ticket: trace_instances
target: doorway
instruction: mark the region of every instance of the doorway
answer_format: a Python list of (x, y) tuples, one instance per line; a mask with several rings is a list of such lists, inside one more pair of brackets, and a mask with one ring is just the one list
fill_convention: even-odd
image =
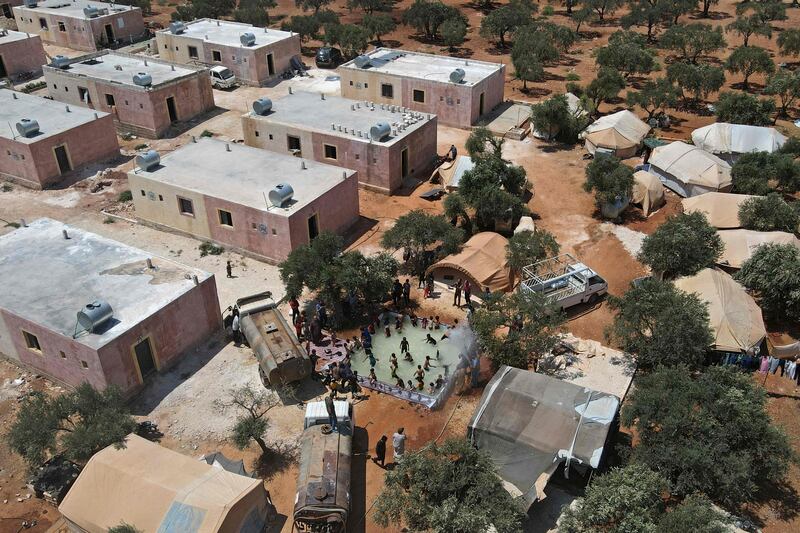
[(178, 118), (176, 110), (175, 101), (174, 97), (167, 97), (166, 101), (170, 122), (173, 123), (178, 121)]
[(4, 78), (8, 76), (7, 70), (2, 56), (0, 56), (0, 78)]
[(113, 44), (115, 40), (112, 24), (106, 24), (104, 30), (105, 28), (105, 35), (108, 42), (108, 44)]
[(67, 150), (66, 145), (61, 145), (54, 148), (54, 151), (57, 162), (59, 168), (60, 174), (66, 173), (72, 170), (71, 164), (69, 158)]
[(2, 11), (2, 15), (7, 18), (13, 18), (13, 15), (11, 9), (10, 4), (6, 3), (7, 4), (2, 4), (2, 6), (0, 6), (0, 11)]
[(313, 240), (319, 235), (318, 218), (318, 214), (315, 214), (308, 218), (308, 223), (309, 241)]
[(275, 74), (275, 70), (274, 63), (273, 54), (271, 53), (267, 55), (267, 59), (268, 75), (271, 76)]
[(479, 116), (482, 116), (484, 113), (484, 107), (485, 93), (481, 93), (479, 97)]
[(149, 336), (138, 343), (134, 347), (134, 352), (137, 364), (142, 381), (150, 374), (154, 372), (156, 368), (153, 352)]
[(409, 170), (408, 152), (408, 148), (404, 148), (401, 153), (401, 176), (404, 178), (408, 176)]

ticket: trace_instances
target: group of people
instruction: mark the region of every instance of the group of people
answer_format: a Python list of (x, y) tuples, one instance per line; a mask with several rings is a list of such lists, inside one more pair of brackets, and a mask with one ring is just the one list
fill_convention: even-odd
[(404, 283), (400, 283), (399, 279), (395, 279), (392, 286), (391, 295), (393, 304), (395, 308), (399, 308), (401, 301), (404, 308), (410, 306), (410, 298), (411, 284), (407, 278)]
[[(406, 435), (403, 427), (399, 427), (392, 437), (392, 442), (394, 462), (398, 463), (402, 460), (405, 450)], [(382, 468), (386, 468), (385, 460), (386, 456), (388, 436), (382, 435), (375, 445), (375, 455), (373, 458), (373, 462), (380, 465)]]
[(320, 300), (316, 303), (313, 317), (309, 320), (305, 310), (300, 311), (300, 304), (296, 298), (290, 298), (289, 303), (292, 321), (298, 339), (309, 339), (318, 345), (322, 338), (322, 329), (325, 328), (328, 322), (328, 316), (327, 309), (324, 302)]

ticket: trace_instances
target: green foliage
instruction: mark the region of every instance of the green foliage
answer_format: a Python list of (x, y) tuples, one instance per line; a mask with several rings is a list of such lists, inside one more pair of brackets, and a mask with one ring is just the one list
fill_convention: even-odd
[(621, 73), (616, 69), (612, 67), (601, 67), (595, 79), (586, 87), (586, 95), (592, 102), (595, 109), (599, 106), (600, 103), (607, 102), (617, 97), (620, 91), (625, 88), (626, 84), (625, 80)]
[(729, 57), (726, 62), (726, 69), (730, 72), (736, 74), (740, 73), (744, 76), (743, 84), (745, 88), (749, 87), (749, 77), (759, 73), (767, 75), (773, 73), (775, 69), (774, 63), (765, 49), (754, 46), (741, 46), (734, 51)]
[(560, 247), (554, 236), (546, 230), (537, 228), (535, 231), (523, 231), (519, 233), (515, 233), (508, 241), (507, 252), (507, 259), (509, 267), (514, 271), (519, 273), (525, 267), (543, 259), (557, 255), (560, 249)]
[(523, 89), (527, 89), (527, 81), (543, 81), (545, 72), (544, 68), (545, 64), (555, 61), (561, 56), (551, 37), (545, 32), (541, 31), (535, 26), (529, 25), (521, 27), (516, 31), (511, 56), (517, 78), (523, 80)]
[(489, 456), (475, 448), (466, 439), (452, 438), (439, 445), (434, 442), (418, 450), (407, 452), (400, 463), (392, 470), (387, 471), (384, 488), (375, 501), (375, 521), (382, 527), (403, 525), (413, 531), (428, 531), (436, 533), (471, 533), (493, 529), (499, 533), (516, 533), (521, 529), (522, 512), (505, 489)]
[(770, 192), (774, 184), (776, 188), (787, 193), (793, 193), (800, 190), (800, 163), (794, 161), (792, 155), (780, 153), (753, 152), (741, 155), (732, 167), (731, 173), (734, 191), (743, 194), (764, 195)]
[(749, 38), (753, 35), (760, 35), (769, 38), (772, 36), (772, 30), (770, 24), (764, 21), (758, 15), (751, 15), (747, 16), (740, 16), (733, 22), (727, 26), (725, 31), (735, 33), (742, 37), (744, 46), (748, 46)]
[(771, 115), (775, 113), (776, 107), (773, 99), (759, 99), (745, 92), (721, 92), (715, 107), (715, 113), (718, 121), (739, 124), (744, 124), (758, 126), (767, 126), (772, 124)]
[(133, 195), (132, 197), (132, 193), (129, 189), (124, 191), (120, 192), (117, 199), (118, 202), (128, 202), (132, 201)]
[(136, 422), (126, 409), (124, 398), (118, 388), (112, 385), (101, 392), (84, 382), (73, 391), (58, 397), (49, 397), (40, 391), (32, 392), (22, 400), (17, 416), (6, 436), (9, 447), (22, 456), (31, 468), (35, 468), (50, 456), (62, 453), (69, 459), (78, 462), (85, 462), (95, 453), (111, 444), (122, 444), (126, 436), (135, 430)]
[(177, 7), (173, 19), (185, 21), (190, 21), (194, 19), (206, 18), (219, 19), (224, 17), (230, 15), (236, 6), (236, 0), (193, 0), (188, 4)]
[(36, 82), (31, 82), (24, 85), (19, 91), (23, 93), (28, 94), (47, 87), (46, 81), (38, 81)]
[(403, 23), (407, 25), (411, 26), (424, 35), (426, 39), (433, 41), (437, 39), (439, 35), (439, 29), (444, 22), (451, 19), (461, 19), (466, 25), (468, 21), (458, 8), (445, 4), (439, 0), (414, 0), (413, 4), (403, 12)]
[(331, 4), (333, 0), (294, 0), (295, 6), (301, 8), (303, 12), (313, 10), (315, 16), (322, 8)]
[(467, 30), (467, 25), (459, 18), (455, 18), (447, 20), (443, 23), (440, 29), (440, 32), (442, 36), (443, 43), (452, 51), (459, 46), (465, 41)]
[(710, 14), (710, 8), (712, 4), (715, 5), (719, 3), (719, 0), (702, 0), (702, 17), (704, 18), (708, 18)]
[(581, 24), (594, 20), (594, 15), (591, 8), (585, 5), (573, 13), (571, 17), (576, 24), (575, 29), (576, 33), (580, 31)]
[(216, 134), (215, 133), (209, 130), (205, 129), (201, 132), (200, 137), (203, 138), (209, 138), (214, 136)]
[(709, 224), (704, 214), (700, 212), (678, 214), (670, 217), (650, 235), (644, 238), (638, 259), (649, 266), (655, 271), (667, 277), (687, 276), (695, 274), (704, 268), (712, 266), (721, 255), (723, 250), (723, 244), (714, 227)]
[(500, 47), (505, 49), (506, 45), (505, 37), (510, 33), (520, 27), (531, 23), (533, 14), (537, 11), (538, 7), (529, 0), (513, 0), (508, 4), (504, 5), (490, 12), (487, 16), (482, 19), (480, 30), (480, 35), (487, 39), (497, 39)]
[(577, 42), (579, 37), (577, 33), (568, 27), (550, 22), (535, 22), (533, 25), (535, 30), (545, 33), (549, 38), (557, 50), (561, 53), (568, 53), (573, 45)]
[(414, 274), (422, 274), (429, 265), (425, 258), (425, 252), (437, 243), (441, 244), (440, 256), (454, 253), (458, 251), (464, 239), (464, 233), (459, 229), (454, 227), (442, 216), (429, 214), (417, 208), (399, 217), (393, 226), (386, 231), (381, 238), (381, 244), (384, 248), (398, 250), (402, 249), (411, 253), (410, 260)]
[(310, 39), (315, 38), (321, 27), (320, 23), (316, 17), (307, 15), (294, 15), (288, 22), (284, 22), (281, 27), (285, 31), (291, 31), (298, 34), (302, 42), (306, 42)]
[(637, 385), (622, 408), (621, 421), (625, 426), (633, 426), (641, 442), (632, 450), (632, 460), (643, 464), (660, 473), (670, 482), (673, 494), (686, 495), (700, 492), (725, 505), (735, 506), (754, 499), (764, 482), (779, 482), (785, 477), (789, 463), (795, 456), (784, 433), (770, 424), (770, 417), (766, 410), (766, 394), (763, 388), (755, 384), (749, 374), (738, 372), (733, 366), (712, 366), (697, 375), (684, 367), (662, 368), (638, 378)]
[(124, 521), (119, 524), (119, 525), (112, 527), (108, 529), (108, 533), (143, 533), (143, 531), (128, 523)]
[(795, 321), (800, 320), (800, 251), (792, 245), (764, 244), (757, 248), (755, 252), (742, 266), (735, 276), (737, 280), (749, 289), (757, 292), (762, 309), (768, 314), (776, 318), (783, 318)]
[(779, 69), (777, 72), (768, 78), (764, 93), (770, 95), (776, 96), (779, 100), (780, 106), (779, 112), (781, 116), (788, 117), (788, 111), (800, 95), (800, 71), (793, 72), (787, 69)]
[(698, 533), (727, 533), (731, 530), (727, 526), (729, 519), (718, 512), (707, 497), (699, 494), (692, 494), (671, 511), (664, 515), (658, 524), (658, 533), (683, 533), (687, 532)]
[(570, 120), (574, 118), (569, 108), (569, 104), (565, 95), (557, 95), (531, 106), (531, 116), (533, 124), (536, 130), (546, 135), (546, 139), (553, 139), (563, 126), (567, 124)]
[(329, 44), (338, 45), (341, 49), (344, 56), (348, 58), (354, 57), (367, 49), (369, 39), (372, 35), (370, 30), (361, 25), (347, 24), (329, 24), (325, 26), (325, 34), (326, 40)]
[(542, 17), (549, 17), (554, 15), (555, 13), (554, 8), (550, 5), (548, 5), (543, 8), (542, 13)]
[(499, 158), (502, 157), (502, 147), (504, 143), (504, 139), (500, 137), (495, 137), (493, 133), (487, 128), (482, 126), (478, 126), (473, 129), (465, 144), (468, 154), (473, 158), (477, 158), (488, 155), (492, 155)]
[(390, 12), (394, 3), (394, 0), (347, 0), (347, 6), (350, 11), (357, 8), (362, 10), (367, 14), (372, 14), (376, 12)]
[(786, 20), (787, 18), (785, 5), (782, 2), (782, 0), (763, 0), (758, 2), (746, 1), (739, 3), (736, 7), (736, 14), (740, 15), (748, 11), (752, 10), (755, 16), (764, 22)]
[(608, 203), (614, 203), (624, 198), (631, 199), (634, 182), (633, 171), (629, 166), (625, 165), (616, 157), (595, 157), (586, 168), (586, 180), (583, 187), (586, 192), (594, 192), (596, 203), (598, 207)]
[(475, 310), (470, 321), (476, 334), (480, 348), (490, 359), (494, 369), (504, 365), (537, 371), (542, 358), (553, 350), (559, 340), (559, 333), (564, 320), (563, 314), (546, 300), (544, 296), (538, 293), (515, 291), (508, 295), (494, 294), (484, 299), (483, 306)]
[(606, 14), (613, 15), (614, 12), (624, 5), (624, 0), (585, 0), (584, 5), (585, 5), (596, 12), (599, 20), (603, 21)]
[(797, 232), (800, 224), (800, 213), (794, 208), (785, 202), (779, 194), (773, 193), (766, 195), (747, 199), (739, 207), (739, 219), (743, 228), (759, 231), (782, 231), (792, 233)]
[[(653, 40), (656, 29), (659, 23), (666, 19), (670, 15), (670, 0), (627, 0), (629, 11), (620, 21), (625, 30), (635, 25), (644, 26), (647, 28), (647, 40)], [(682, 2), (676, 2), (676, 5), (682, 5)]]
[(617, 313), (612, 324), (605, 333), (608, 339), (617, 343), (625, 352), (633, 355), (640, 370), (649, 370), (661, 365), (667, 366), (686, 365), (692, 368), (699, 368), (703, 364), (707, 349), (713, 342), (714, 338), (710, 329), (707, 305), (695, 295), (683, 292), (670, 283), (653, 279), (649, 279), (631, 288), (621, 297), (609, 297), (609, 304)]
[(645, 37), (633, 31), (617, 31), (611, 35), (608, 45), (597, 49), (594, 53), (597, 64), (601, 67), (607, 67), (618, 71), (627, 77), (636, 74), (646, 75), (658, 68), (658, 64), (654, 52), (647, 47)]
[(229, 390), (226, 398), (221, 400), (215, 400), (214, 405), (221, 414), (225, 414), (230, 409), (235, 410), (237, 415), (231, 433), (231, 440), (238, 449), (243, 450), (250, 446), (251, 442), (255, 441), (264, 453), (268, 453), (268, 448), (264, 440), (264, 435), (270, 425), (266, 416), (269, 411), (280, 404), (280, 396), (261, 387), (256, 388), (250, 385), (243, 385), (236, 388)]
[(679, 53), (684, 61), (697, 64), (697, 59), (702, 55), (711, 53), (724, 48), (726, 44), (721, 27), (713, 27), (707, 24), (696, 23), (683, 25), (674, 25), (668, 28), (661, 36), (659, 40), (660, 47)]
[(800, 157), (800, 138), (793, 136), (788, 138), (781, 148), (780, 147), (779, 153), (783, 154), (790, 155), (795, 158)]
[(671, 63), (667, 68), (667, 78), (679, 88), (683, 96), (688, 93), (694, 96), (695, 100), (699, 100), (707, 98), (710, 93), (717, 92), (723, 85), (725, 81), (725, 77), (723, 69), (707, 64), (692, 64), (680, 62)]
[(212, 255), (216, 256), (224, 253), (224, 248), (210, 242), (202, 242), (198, 247), (201, 257), (204, 257), (208, 255)]
[(629, 106), (638, 106), (648, 113), (648, 119), (652, 118), (655, 113), (661, 109), (674, 108), (677, 104), (679, 96), (679, 90), (666, 78), (660, 78), (653, 80), (648, 80), (643, 83), (639, 92), (627, 92), (627, 102)]
[(640, 464), (632, 464), (622, 468), (616, 468), (594, 479), (588, 487), (583, 498), (579, 498), (574, 506), (565, 506), (558, 528), (559, 533), (598, 533), (602, 532), (637, 533), (654, 533), (656, 524), (664, 509), (663, 495), (668, 489), (668, 483), (657, 473)]
[(259, 27), (266, 26), (269, 22), (269, 15), (267, 10), (277, 6), (276, 0), (240, 0), (238, 6), (233, 13), (233, 17), (235, 21), (251, 24)]
[(391, 15), (382, 13), (376, 14), (367, 13), (362, 20), (362, 27), (368, 31), (370, 37), (374, 37), (380, 44), (382, 35), (390, 33), (397, 27)]
[(777, 38), (777, 42), (782, 54), (795, 56), (800, 55), (800, 29), (792, 28), (784, 29)]

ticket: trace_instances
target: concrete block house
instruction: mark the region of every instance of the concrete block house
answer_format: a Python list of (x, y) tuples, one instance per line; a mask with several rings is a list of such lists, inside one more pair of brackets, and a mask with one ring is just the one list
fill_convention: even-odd
[(0, 275), (5, 281), (0, 297), (0, 354), (31, 369), (71, 386), (87, 382), (99, 390), (115, 384), (129, 395), (140, 389), (149, 376), (170, 367), (221, 327), (220, 309), (214, 275), (183, 266), (172, 261), (51, 219), (39, 219), (0, 237)]
[(62, 181), (63, 175), (84, 165), (119, 156), (119, 146), (111, 115), (75, 106), (71, 107), (65, 104), (36, 96), (0, 89), (0, 178), (38, 189), (45, 188)]
[(0, 0), (0, 18), (4, 18), (13, 19), (14, 17), (13, 11), (13, 7), (18, 6), (23, 4), (23, 0)]
[(416, 112), (401, 107), (296, 91), (265, 105), (254, 104), (254, 111), (244, 115), (242, 119), (245, 144), (339, 166), (357, 171), (360, 184), (364, 188), (390, 195), (401, 187), (405, 178), (427, 178), (432, 169), (436, 157), (437, 143), (437, 119), (435, 115)]
[(42, 67), (47, 61), (42, 42), (38, 36), (0, 28), (0, 79), (8, 77), (15, 80), (22, 74), (36, 74), (41, 73)]
[(503, 102), (505, 69), (503, 64), (471, 60), (400, 50), (378, 48), (339, 67), (342, 97), (406, 107), (419, 112), (435, 114), (441, 124), (468, 129), (487, 113)]
[(270, 263), (283, 261), (294, 248), (307, 243), (324, 230), (342, 234), (359, 219), (358, 179), (356, 171), (213, 139), (202, 138), (184, 145), (161, 159), (152, 151), (138, 157), (136, 167), (128, 175), (137, 218), (146, 224), (213, 242)]
[(208, 71), (202, 68), (185, 65), (177, 66), (171, 63), (134, 55), (105, 51), (70, 59), (59, 57), (43, 68), (50, 96), (59, 101), (107, 112), (113, 116), (118, 130), (149, 138), (160, 138), (175, 123), (187, 121), (214, 108), (214, 98)]
[(186, 23), (175, 22), (167, 29), (156, 32), (156, 47), (160, 58), (178, 63), (209, 66), (224, 66), (231, 70), (239, 82), (246, 85), (259, 86), (275, 79), (289, 69), (292, 57), (300, 56), (301, 49), (300, 38), (298, 34), (270, 28), (258, 28), (248, 24), (208, 19), (202, 19)]

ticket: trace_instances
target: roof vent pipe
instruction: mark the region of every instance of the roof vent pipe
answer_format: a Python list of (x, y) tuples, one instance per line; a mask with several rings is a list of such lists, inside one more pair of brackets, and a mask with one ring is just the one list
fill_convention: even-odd
[(342, 179), (346, 179), (347, 177), (347, 173), (348, 172), (344, 171), (342, 173)]
[(199, 280), (197, 275), (195, 274), (192, 275), (192, 280), (193, 282), (196, 286), (199, 285)]
[(192, 143), (197, 143), (197, 140), (195, 136), (193, 135), (192, 134), (191, 139)]
[(27, 227), (27, 224), (24, 218), (23, 217), (20, 221), (22, 227)]
[(321, 100), (325, 100), (325, 94), (323, 93), (321, 93)]
[(225, 143), (226, 150), (227, 152), (231, 152), (231, 148), (229, 143)]
[(216, 21), (217, 26), (220, 26), (220, 22), (221, 21), (217, 20)]
[(12, 91), (12, 98), (16, 100), (17, 99), (18, 99), (17, 93)]
[(289, 94), (293, 94), (292, 89), (292, 88), (290, 85), (288, 88), (288, 92)]
[(63, 237), (65, 240), (69, 240), (70, 238), (66, 229), (63, 229), (62, 232)]
[(175, 66), (173, 65), (175, 64), (171, 65), (171, 71), (175, 71)]
[(307, 167), (306, 166), (305, 161), (301, 161), (301, 170), (306, 170)]
[(67, 104), (65, 107), (66, 112), (69, 112), (67, 113), (71, 112), (70, 108)]
[(147, 258), (146, 260), (146, 264), (148, 269), (152, 269), (154, 268), (153, 263), (151, 258)]
[(144, 59), (144, 66), (148, 66), (148, 64), (147, 59)]

